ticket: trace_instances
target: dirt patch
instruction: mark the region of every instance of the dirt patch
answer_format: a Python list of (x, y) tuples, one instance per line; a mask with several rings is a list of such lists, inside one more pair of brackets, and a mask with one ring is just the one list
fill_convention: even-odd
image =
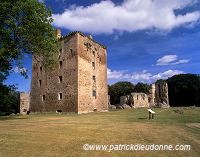
[(200, 123), (190, 123), (187, 125), (192, 126), (200, 127)]

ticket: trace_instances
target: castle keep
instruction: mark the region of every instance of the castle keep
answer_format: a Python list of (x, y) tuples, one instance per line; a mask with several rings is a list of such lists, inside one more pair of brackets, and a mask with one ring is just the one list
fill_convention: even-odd
[(60, 112), (85, 113), (97, 111), (108, 111), (107, 70), (107, 57), (106, 47), (98, 43), (92, 39), (92, 36), (87, 36), (81, 32), (76, 31), (69, 34), (65, 36), (61, 36), (60, 30), (56, 30), (57, 36), (60, 40), (61, 43), (60, 52), (57, 57), (59, 64), (55, 71), (47, 71), (42, 65), (42, 59), (39, 57), (33, 58), (32, 63), (32, 80), (31, 84), (30, 107), (30, 112)]

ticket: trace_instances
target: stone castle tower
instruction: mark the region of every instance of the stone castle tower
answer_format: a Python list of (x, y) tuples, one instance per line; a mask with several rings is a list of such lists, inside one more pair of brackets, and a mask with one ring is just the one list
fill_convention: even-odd
[(93, 40), (91, 35), (87, 36), (81, 32), (76, 31), (69, 34), (65, 36), (61, 36), (60, 30), (56, 30), (57, 37), (60, 38), (61, 46), (59, 49), (61, 54), (58, 54), (59, 66), (53, 71), (46, 71), (42, 64), (42, 60), (39, 58), (33, 58), (32, 63), (32, 80), (31, 84), (30, 107), (30, 112), (50, 112), (81, 113), (85, 113), (97, 111), (108, 111), (107, 70), (107, 56), (106, 47), (100, 44)]

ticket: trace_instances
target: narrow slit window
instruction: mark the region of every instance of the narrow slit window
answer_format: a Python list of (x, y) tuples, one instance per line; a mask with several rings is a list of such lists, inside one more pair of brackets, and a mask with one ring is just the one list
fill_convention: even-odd
[(63, 79), (62, 76), (59, 76), (59, 83), (62, 83)]
[(92, 68), (95, 69), (95, 62), (92, 62)]
[(40, 71), (42, 72), (42, 67), (40, 67)]
[(96, 98), (96, 91), (94, 89), (92, 92), (92, 96)]
[(42, 95), (42, 101), (45, 101), (46, 97), (45, 99), (45, 95)]
[(40, 88), (42, 84), (42, 80), (39, 80), (39, 86)]
[(95, 51), (92, 52), (93, 57), (95, 57)]
[(62, 100), (63, 96), (62, 93), (58, 93), (58, 100)]
[(96, 77), (94, 75), (92, 78), (93, 82), (95, 82), (96, 81)]
[(60, 55), (62, 53), (62, 49), (60, 49)]
[(59, 61), (59, 67), (62, 68), (62, 61)]

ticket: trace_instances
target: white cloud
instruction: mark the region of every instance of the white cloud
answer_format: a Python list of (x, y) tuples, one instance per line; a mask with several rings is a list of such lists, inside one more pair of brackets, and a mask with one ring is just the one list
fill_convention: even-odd
[(13, 72), (18, 73), (27, 71), (27, 69), (26, 68), (22, 68), (16, 67), (12, 69)]
[(130, 81), (134, 83), (140, 82), (151, 83), (156, 81), (160, 79), (167, 79), (167, 78), (172, 76), (175, 75), (184, 73), (184, 71), (176, 70), (168, 70), (164, 72), (160, 73), (154, 75), (150, 73), (147, 70), (143, 70), (142, 72), (136, 72), (131, 75), (132, 74), (125, 74), (126, 70), (118, 71), (114, 70), (113, 72), (111, 69), (108, 69), (108, 79), (126, 80)]
[(184, 59), (186, 60), (179, 60), (178, 62), (172, 63), (172, 65), (181, 64), (182, 63), (186, 63), (190, 61), (189, 59)]
[[(176, 61), (178, 60), (178, 56), (176, 55), (165, 55), (165, 56), (157, 60), (157, 65), (156, 63), (157, 66), (170, 65), (174, 65), (184, 63), (186, 63), (190, 61), (191, 60), (187, 59)], [(177, 62), (174, 62), (175, 61)]]
[(139, 30), (152, 28), (162, 30), (169, 31), (175, 27), (182, 25), (190, 25), (194, 23), (200, 19), (200, 11), (189, 12), (183, 15), (175, 15), (174, 10), (177, 9), (182, 9), (186, 7), (195, 3), (195, 0), (175, 0), (171, 1), (151, 0), (124, 0), (123, 4), (117, 5), (113, 1), (106, 0), (99, 3), (95, 3), (87, 7), (72, 5), (61, 14), (53, 14), (54, 21), (53, 24), (56, 27), (60, 27), (72, 30), (78, 30), (90, 33), (99, 34), (103, 33), (110, 34), (115, 31), (126, 31), (131, 32)]
[(177, 60), (177, 55), (167, 55), (157, 60), (157, 64), (155, 65), (168, 65), (173, 61)]
[(183, 71), (177, 70), (170, 70), (166, 71), (162, 73), (156, 74), (158, 75), (154, 75), (150, 78), (153, 80), (163, 79), (167, 79), (167, 78), (172, 76), (175, 75), (185, 73)]
[(143, 71), (143, 72), (136, 73), (138, 72), (133, 73), (133, 74), (130, 78), (130, 80), (140, 81), (141, 80), (151, 80), (149, 79), (153, 76), (152, 75), (151, 73), (147, 73), (147, 71)]
[(107, 69), (107, 75), (108, 79), (119, 79), (124, 78), (125, 75), (122, 74), (127, 71), (124, 70), (122, 71), (115, 71), (117, 70), (111, 71), (111, 69)]

